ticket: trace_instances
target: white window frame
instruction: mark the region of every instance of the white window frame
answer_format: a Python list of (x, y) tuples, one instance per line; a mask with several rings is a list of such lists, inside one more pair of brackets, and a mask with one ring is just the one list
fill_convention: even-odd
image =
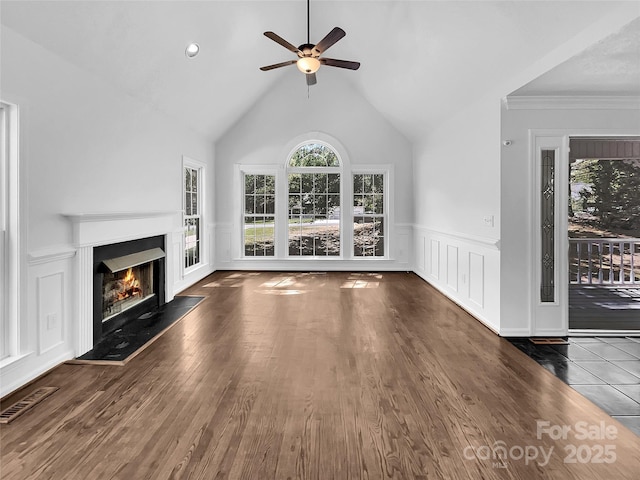
[[(287, 212), (286, 217), (286, 239), (285, 258), (299, 260), (308, 260), (312, 259), (333, 260), (345, 258), (345, 237), (344, 226), (345, 224), (344, 215), (348, 213), (350, 209), (345, 207), (345, 187), (345, 163), (340, 153), (340, 149), (335, 146), (330, 142), (318, 139), (310, 138), (296, 144), (290, 151), (286, 158), (285, 169), (285, 177), (284, 181), (285, 187), (285, 204)], [(340, 255), (335, 256), (321, 255), (289, 255), (289, 213), (288, 209), (289, 195), (289, 175), (297, 173), (304, 174), (314, 173), (321, 174), (340, 174), (340, 217), (338, 230), (340, 235)], [(330, 149), (335, 154), (339, 164), (337, 167), (294, 167), (290, 166), (290, 162), (293, 155), (302, 147), (309, 144), (317, 144), (322, 145)]]
[(7, 285), (7, 272), (8, 256), (6, 239), (8, 235), (7, 226), (7, 222), (8, 212), (7, 211), (9, 186), (8, 177), (9, 126), (8, 112), (4, 103), (0, 103), (0, 204), (0, 361), (9, 355), (9, 347), (8, 343), (9, 331), (8, 318), (6, 304), (6, 300), (8, 296)]
[[(240, 256), (245, 259), (272, 259), (277, 258), (279, 244), (278, 240), (279, 224), (279, 213), (278, 208), (280, 204), (278, 182), (279, 179), (277, 169), (260, 166), (243, 166), (240, 170), (240, 184), (241, 196), (240, 200), (241, 210), (241, 216), (240, 223), (241, 227), (240, 236), (240, 241), (241, 249)], [(253, 175), (274, 176), (274, 196), (275, 198), (274, 213), (267, 215), (272, 215), (274, 220), (274, 254), (269, 256), (261, 255), (250, 256), (245, 254), (245, 216), (252, 216), (245, 213), (245, 175)], [(257, 214), (254, 216), (261, 216)]]
[[(206, 228), (205, 224), (206, 198), (204, 187), (206, 184), (206, 166), (202, 163), (185, 156), (183, 156), (182, 169), (182, 188), (181, 186), (183, 209), (183, 216), (182, 227), (183, 231), (182, 240), (182, 259), (181, 263), (184, 275), (187, 275), (200, 267), (206, 263)], [(185, 265), (186, 255), (186, 222), (190, 219), (198, 219), (199, 228), (197, 240), (199, 249), (198, 262), (189, 266)], [(198, 173), (198, 179), (197, 183), (198, 211), (196, 215), (187, 215), (186, 194), (185, 184), (186, 176), (186, 169), (196, 170)]]
[(19, 358), (20, 352), (20, 285), (23, 278), (20, 274), (20, 252), (22, 251), (20, 230), (21, 226), (19, 211), (20, 190), (19, 159), (19, 113), (17, 105), (0, 101), (0, 133), (3, 147), (0, 153), (0, 180), (2, 184), (0, 190), (0, 339), (0, 366)]
[[(390, 189), (393, 167), (388, 165), (382, 166), (355, 166), (350, 173), (351, 177), (350, 180), (353, 189), (353, 180), (355, 175), (379, 174), (383, 175), (383, 214), (371, 215), (383, 219), (384, 229), (384, 252), (383, 256), (356, 256), (355, 251), (353, 237), (351, 243), (350, 254), (353, 259), (369, 261), (374, 260), (388, 259), (390, 250), (390, 242), (392, 227), (392, 217), (390, 197)], [(354, 210), (354, 201), (355, 193), (352, 189), (350, 203), (351, 224), (355, 226), (355, 220), (357, 217)]]

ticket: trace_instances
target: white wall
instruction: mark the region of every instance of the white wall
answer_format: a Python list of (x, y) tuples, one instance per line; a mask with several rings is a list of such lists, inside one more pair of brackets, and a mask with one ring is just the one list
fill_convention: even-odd
[[(481, 99), (428, 136), (415, 150), (414, 167), (416, 221), (414, 231), (414, 254), (415, 272), (470, 312), (492, 329), (503, 336), (549, 335), (553, 329), (546, 325), (544, 331), (535, 329), (531, 302), (534, 274), (529, 256), (533, 243), (531, 198), (534, 181), (531, 177), (529, 135), (530, 130), (556, 131), (558, 135), (589, 134), (640, 133), (640, 110), (629, 109), (567, 110), (505, 110), (498, 96)], [(501, 146), (501, 140), (512, 140), (512, 146)], [(494, 215), (494, 227), (483, 220)]]
[[(376, 269), (410, 269), (410, 248), (413, 208), (411, 144), (354, 89), (347, 78), (355, 72), (324, 67), (317, 73), (318, 85), (311, 87), (308, 94), (303, 75), (291, 66), (288, 71), (264, 73), (280, 76), (272, 89), (238, 122), (229, 129), (216, 145), (216, 228), (218, 237), (217, 268), (228, 269), (242, 268), (331, 269), (357, 268)], [(311, 132), (319, 132), (335, 139), (343, 146), (353, 169), (360, 165), (393, 165), (392, 205), (395, 222), (389, 261), (377, 260), (373, 263), (360, 260), (343, 261), (327, 260), (314, 260), (311, 265), (299, 259), (279, 259), (240, 260), (237, 245), (241, 220), (233, 201), (241, 194), (234, 185), (234, 176), (237, 165), (268, 165), (283, 168), (293, 140)]]
[[(137, 211), (182, 211), (182, 155), (208, 164), (209, 194), (213, 184), (213, 142), (192, 132), (91, 75), (62, 60), (31, 41), (3, 26), (1, 42), (2, 99), (18, 105), (20, 116), (20, 155), (22, 182), (23, 251), (20, 260), (23, 283), (19, 324), (19, 349), (0, 364), (1, 383), (0, 396), (59, 363), (74, 356), (73, 346), (76, 262), (71, 223), (60, 214)], [(213, 225), (213, 208), (210, 207), (206, 225)]]
[[(532, 189), (535, 184), (531, 174), (529, 135), (530, 130), (543, 130), (557, 133), (559, 136), (572, 135), (640, 134), (640, 109), (527, 109), (507, 110), (503, 105), (501, 118), (502, 138), (511, 140), (513, 145), (503, 148), (500, 177), (502, 219), (501, 224), (501, 331), (506, 335), (518, 336), (545, 335), (545, 331), (537, 331), (532, 318), (531, 297), (535, 293), (534, 276), (529, 256), (534, 237), (538, 233), (532, 231), (532, 217), (534, 210), (531, 204)], [(558, 232), (560, 236), (567, 232)]]
[[(425, 137), (414, 148), (414, 169), (415, 222), (413, 239), (415, 272), (499, 334), (506, 336), (528, 335), (531, 314), (527, 283), (532, 276), (529, 265), (524, 265), (518, 257), (524, 238), (530, 239), (529, 223), (521, 217), (528, 205), (522, 201), (527, 198), (528, 179), (520, 177), (523, 169), (512, 163), (518, 148), (501, 146), (501, 141), (512, 136), (521, 144), (519, 137), (512, 134), (512, 128), (518, 128), (521, 136), (526, 128), (556, 128), (570, 126), (552, 111), (526, 126), (511, 125), (512, 118), (501, 118), (502, 98), (623, 27), (637, 15), (637, 5), (628, 4), (620, 5), (566, 42), (558, 45), (523, 70), (505, 78), (483, 97), (459, 112), (455, 112), (438, 128), (425, 133)], [(637, 115), (627, 111), (614, 119), (605, 115), (596, 122), (581, 117), (589, 112), (571, 112), (577, 122), (575, 128), (601, 126), (640, 127)], [(516, 163), (525, 160), (519, 157)]]
[(414, 159), (415, 224), (414, 237), (415, 272), (455, 301), (495, 331), (500, 331), (500, 241), (500, 160), (499, 127), (500, 101), (494, 97), (485, 97), (477, 101), (431, 133), (415, 148)]

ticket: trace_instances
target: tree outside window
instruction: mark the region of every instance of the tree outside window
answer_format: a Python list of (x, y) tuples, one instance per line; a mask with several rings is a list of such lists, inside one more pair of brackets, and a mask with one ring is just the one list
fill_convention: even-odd
[(288, 256), (340, 256), (340, 233), (340, 195), (341, 185), (340, 162), (335, 152), (329, 146), (319, 143), (309, 143), (298, 148), (292, 155), (289, 162), (288, 175)]
[(380, 257), (385, 256), (385, 232), (384, 183), (384, 175), (380, 173), (370, 174), (353, 174), (353, 203), (354, 223), (353, 244), (355, 257), (367, 256)]
[(196, 168), (189, 166), (184, 166), (184, 235), (185, 269), (191, 268), (201, 262), (201, 206), (200, 202), (201, 194), (201, 168)]
[(261, 256), (275, 256), (275, 175), (251, 174), (244, 174), (244, 226), (243, 230), (244, 240), (244, 255), (252, 257)]

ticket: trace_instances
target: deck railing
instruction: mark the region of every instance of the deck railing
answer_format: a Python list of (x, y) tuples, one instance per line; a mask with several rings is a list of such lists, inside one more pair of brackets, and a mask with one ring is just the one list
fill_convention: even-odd
[(640, 239), (636, 238), (593, 238), (591, 239), (569, 239), (569, 259), (570, 267), (569, 272), (571, 284), (605, 285), (633, 285), (640, 286)]

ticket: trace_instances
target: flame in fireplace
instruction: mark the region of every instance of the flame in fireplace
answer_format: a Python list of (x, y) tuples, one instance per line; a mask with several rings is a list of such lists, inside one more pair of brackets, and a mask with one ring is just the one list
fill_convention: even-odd
[(134, 284), (138, 282), (133, 274), (132, 268), (129, 268), (126, 273), (124, 279), (123, 279), (126, 284)]
[(142, 297), (143, 291), (140, 281), (136, 276), (133, 268), (129, 268), (126, 272), (124, 276), (117, 277), (107, 282), (104, 287), (103, 294), (103, 301), (106, 309), (109, 310), (113, 304), (114, 305), (124, 300), (130, 299), (134, 297)]
[(124, 278), (122, 279), (123, 285), (123, 291), (120, 291), (118, 295), (119, 296), (118, 301), (123, 299), (141, 294), (140, 283), (133, 273), (132, 268), (129, 268), (126, 273)]

